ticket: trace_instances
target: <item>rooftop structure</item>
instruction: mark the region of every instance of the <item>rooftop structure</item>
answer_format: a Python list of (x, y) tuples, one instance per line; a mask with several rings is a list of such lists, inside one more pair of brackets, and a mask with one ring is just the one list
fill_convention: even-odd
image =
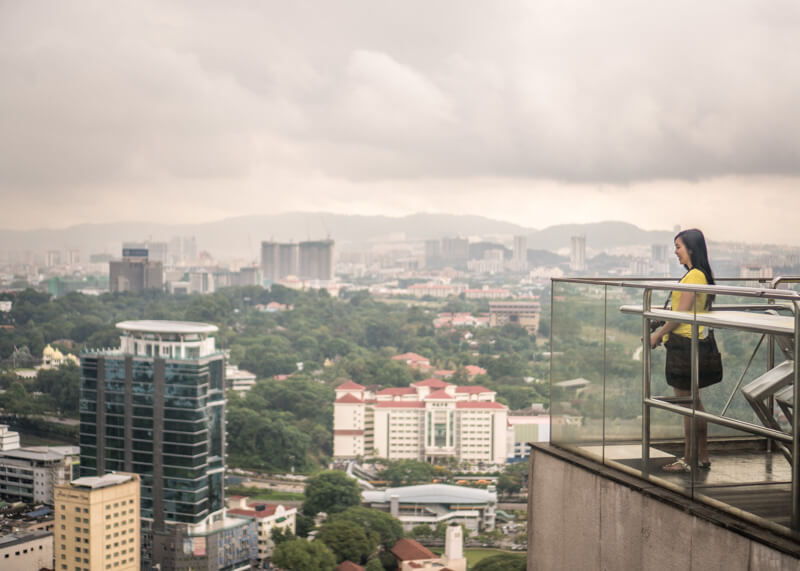
[[(334, 407), (334, 458), (351, 459), (358, 456), (394, 459), (410, 459), (435, 462), (450, 458), (477, 465), (502, 465), (506, 460), (507, 436), (507, 407), (495, 401), (495, 392), (481, 386), (458, 386), (438, 378), (429, 378), (406, 387), (394, 387), (373, 392), (349, 380), (336, 388)], [(419, 356), (404, 355), (399, 357), (414, 359)]]
[(8, 425), (0, 424), (0, 452), (16, 449), (20, 448), (20, 442), (19, 433), (10, 430)]
[(430, 484), (392, 488), (380, 491), (362, 491), (363, 503), (370, 507), (386, 511), (401, 521), (405, 530), (409, 532), (415, 525), (426, 524), (434, 527), (441, 522), (453, 522), (462, 524), (472, 532), (494, 529), (497, 499), (497, 493), (492, 489), (486, 490), (443, 484)]
[[(555, 279), (552, 286), (551, 385), (579, 376), (592, 382), (568, 400), (552, 399), (550, 410), (552, 420), (549, 444), (532, 444), (530, 474), (528, 568), (796, 568), (800, 562), (800, 418), (793, 405), (800, 396), (800, 377), (796, 357), (800, 351), (800, 278), (777, 278), (766, 288), (739, 287), (742, 280), (717, 278), (714, 286), (630, 280)], [(671, 321), (689, 324), (694, 338), (713, 327), (725, 372), (721, 383), (699, 390), (698, 367), (693, 374), (691, 396), (677, 399), (665, 382), (663, 349), (651, 349), (648, 341), (650, 321)], [(660, 309), (660, 302), (670, 290), (717, 295), (711, 311), (693, 313)], [(702, 466), (697, 456), (700, 419), (708, 423), (710, 466)], [(689, 419), (687, 470), (666, 472), (661, 468), (684, 454), (684, 417)]]

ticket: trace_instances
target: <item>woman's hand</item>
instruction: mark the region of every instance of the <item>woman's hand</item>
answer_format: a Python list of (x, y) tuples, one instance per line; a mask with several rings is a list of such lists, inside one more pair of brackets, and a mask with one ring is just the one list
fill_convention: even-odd
[(650, 344), (653, 349), (657, 347), (662, 343), (663, 335), (659, 330), (650, 335)]

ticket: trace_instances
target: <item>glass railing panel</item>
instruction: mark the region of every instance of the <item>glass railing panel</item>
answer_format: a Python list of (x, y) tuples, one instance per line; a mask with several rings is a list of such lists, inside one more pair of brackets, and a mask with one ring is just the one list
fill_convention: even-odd
[(605, 384), (603, 413), (604, 417), (604, 458), (611, 461), (618, 460), (641, 459), (642, 424), (642, 380), (643, 364), (642, 321), (641, 317), (619, 312), (622, 305), (640, 304), (642, 299), (641, 289), (621, 287), (609, 287), (607, 291), (606, 304), (606, 323), (604, 339), (604, 360)]
[(585, 448), (602, 458), (603, 429), (604, 369), (604, 348), (606, 288), (601, 285), (566, 282), (554, 282), (553, 287), (551, 338), (552, 361), (551, 366), (551, 441), (562, 446)]

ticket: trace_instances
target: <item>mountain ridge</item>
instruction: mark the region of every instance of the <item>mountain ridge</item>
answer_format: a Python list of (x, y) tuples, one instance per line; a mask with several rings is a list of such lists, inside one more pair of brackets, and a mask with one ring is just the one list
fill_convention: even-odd
[(376, 242), (418, 241), (448, 237), (509, 237), (513, 235), (525, 235), (528, 239), (528, 248), (554, 251), (569, 246), (571, 236), (585, 235), (588, 249), (599, 250), (623, 246), (671, 242), (673, 232), (642, 229), (626, 222), (610, 221), (582, 224), (563, 224), (550, 226), (540, 230), (482, 216), (420, 213), (399, 217), (372, 215), (349, 215), (320, 212), (292, 212), (272, 215), (244, 215), (206, 223), (184, 224), (169, 224), (145, 222), (85, 223), (60, 229), (0, 230), (0, 250), (44, 251), (54, 249), (78, 249), (88, 253), (105, 252), (117, 256), (122, 241), (168, 241), (174, 236), (195, 236), (199, 250), (209, 250), (214, 257), (240, 257), (258, 259), (261, 241), (296, 241), (330, 237), (336, 241), (337, 249), (350, 250), (362, 248)]

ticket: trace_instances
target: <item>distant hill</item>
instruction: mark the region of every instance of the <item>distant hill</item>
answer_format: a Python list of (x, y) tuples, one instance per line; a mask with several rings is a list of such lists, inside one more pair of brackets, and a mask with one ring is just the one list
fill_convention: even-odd
[(265, 240), (298, 241), (331, 237), (337, 242), (337, 249), (359, 249), (379, 241), (414, 241), (451, 236), (496, 238), (521, 234), (528, 236), (528, 248), (552, 251), (569, 246), (571, 235), (586, 235), (588, 245), (595, 251), (619, 246), (670, 242), (671, 232), (645, 231), (633, 225), (620, 222), (560, 225), (538, 230), (479, 216), (439, 214), (417, 214), (401, 217), (344, 215), (327, 213), (296, 213), (244, 216), (202, 224), (155, 224), (147, 222), (132, 222), (109, 224), (83, 224), (62, 229), (20, 231), (0, 230), (0, 250), (36, 251), (78, 249), (85, 254), (104, 252), (119, 255), (122, 241), (168, 241), (174, 236), (195, 236), (199, 250), (207, 250), (216, 258), (258, 259), (260, 250), (260, 242)]
[(555, 225), (530, 234), (528, 240), (528, 248), (533, 249), (556, 250), (569, 246), (571, 236), (585, 235), (587, 246), (595, 250), (603, 250), (623, 246), (661, 244), (671, 244), (674, 233), (670, 231), (646, 231), (626, 222), (609, 221), (596, 223)]

